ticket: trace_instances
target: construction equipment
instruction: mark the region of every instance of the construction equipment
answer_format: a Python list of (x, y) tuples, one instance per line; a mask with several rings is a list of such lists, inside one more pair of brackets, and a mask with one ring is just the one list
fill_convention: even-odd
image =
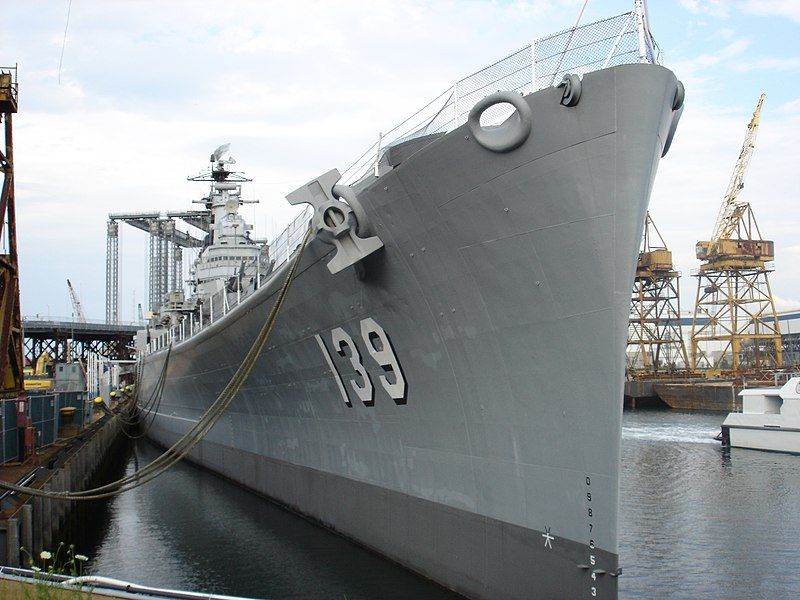
[(633, 287), (626, 358), (628, 378), (671, 373), (688, 368), (689, 364), (680, 326), (679, 273), (673, 269), (672, 255), (648, 212), (645, 218), (644, 234)]
[(86, 319), (83, 311), (81, 303), (69, 279), (67, 279), (67, 284), (69, 292), (71, 302), (73, 307), (73, 311), (75, 316), (80, 323), (86, 323)]
[(54, 383), (54, 361), (51, 355), (47, 352), (43, 352), (38, 358), (33, 366), (26, 366), (24, 369), (24, 387), (26, 391), (48, 391), (53, 389)]
[(704, 369), (710, 372), (760, 370), (782, 367), (782, 356), (780, 328), (768, 280), (768, 273), (773, 270), (770, 263), (774, 258), (774, 242), (762, 239), (751, 205), (740, 197), (746, 171), (753, 153), (760, 115), (765, 96), (761, 94), (751, 120), (710, 240), (697, 242), (696, 255), (703, 263), (696, 275), (698, 282), (696, 304), (692, 328), (692, 364), (694, 369)]
[(17, 398), (20, 409), (24, 411), (25, 401), (23, 391), (22, 324), (20, 313), (19, 290), (19, 271), (16, 234), (13, 135), (12, 117), (18, 108), (18, 93), (17, 66), (6, 68), (0, 68), (0, 120), (4, 125), (4, 144), (0, 148), (0, 170), (3, 174), (2, 192), (0, 192), (0, 238), (5, 249), (0, 250), (0, 398)]

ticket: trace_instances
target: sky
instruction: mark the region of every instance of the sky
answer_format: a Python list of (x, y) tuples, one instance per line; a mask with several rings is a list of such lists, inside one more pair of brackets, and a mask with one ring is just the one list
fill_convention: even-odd
[[(244, 207), (243, 215), (255, 225), (255, 237), (273, 237), (297, 211), (283, 197), (301, 184), (334, 167), (342, 171), (379, 137), (462, 77), (530, 43), (532, 39), (573, 26), (584, 0), (466, 2), (412, 1), (332, 2), (156, 1), (31, 0), (6, 4), (0, 24), (0, 65), (19, 64), (19, 113), (14, 116), (17, 218), (23, 315), (71, 316), (66, 281), (72, 280), (88, 318), (104, 318), (106, 224), (108, 213), (188, 209), (207, 192), (204, 185), (185, 180), (207, 166), (210, 152), (228, 141), (237, 166), (254, 179), (243, 195), (261, 203)], [(649, 0), (650, 30), (664, 53), (664, 62), (686, 85), (685, 110), (671, 150), (661, 162), (649, 208), (681, 272), (682, 309), (692, 309), (697, 281), (689, 275), (700, 265), (693, 254), (696, 241), (709, 238), (758, 96), (767, 93), (758, 139), (742, 196), (751, 203), (764, 238), (776, 241), (775, 271), (770, 279), (778, 310), (800, 308), (800, 218), (800, 48), (800, 2), (793, 0)], [(120, 227), (121, 319), (134, 319), (136, 304), (146, 299), (146, 235), (127, 226)], [(629, 11), (633, 0), (589, 0), (581, 21), (586, 23)]]

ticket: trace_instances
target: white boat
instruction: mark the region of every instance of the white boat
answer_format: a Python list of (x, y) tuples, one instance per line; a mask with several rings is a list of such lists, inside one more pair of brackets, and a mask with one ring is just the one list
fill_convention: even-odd
[(722, 436), (723, 442), (733, 447), (738, 447), (800, 454), (800, 377), (792, 377), (781, 387), (744, 389), (740, 393), (742, 400), (742, 413), (729, 413), (722, 425)]

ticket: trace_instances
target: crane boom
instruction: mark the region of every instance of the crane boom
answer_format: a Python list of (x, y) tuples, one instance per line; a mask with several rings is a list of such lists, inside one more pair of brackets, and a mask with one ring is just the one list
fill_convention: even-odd
[(86, 319), (79, 299), (69, 279), (67, 279), (67, 283), (71, 301), (75, 315), (81, 323), (85, 323)]
[(744, 185), (744, 179), (746, 171), (753, 153), (759, 122), (760, 114), (766, 94), (762, 93), (759, 98), (751, 120), (748, 125), (746, 135), (720, 210), (710, 242), (712, 247), (717, 245), (720, 240), (730, 238), (735, 230), (740, 219), (746, 210), (748, 203), (737, 198)]

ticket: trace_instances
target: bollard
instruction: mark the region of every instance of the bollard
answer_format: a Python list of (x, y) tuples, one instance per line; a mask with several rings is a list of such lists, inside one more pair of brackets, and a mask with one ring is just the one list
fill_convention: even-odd
[(30, 503), (26, 503), (21, 510), (22, 521), (21, 526), (21, 544), (29, 553), (33, 553), (33, 508)]
[(19, 567), (19, 558), (20, 554), (19, 545), (19, 537), (18, 522), (17, 518), (12, 517), (7, 520), (6, 542), (7, 562), (8, 566), (15, 567)]
[[(49, 498), (42, 498), (42, 509), (41, 513), (42, 521), (42, 550), (48, 550), (52, 548), (53, 511), (52, 507), (53, 501)], [(48, 486), (46, 489), (53, 489)]]
[(41, 497), (33, 497), (33, 537), (32, 548), (34, 556), (38, 556), (43, 549), (43, 534), (42, 530), (43, 526), (43, 502)]

